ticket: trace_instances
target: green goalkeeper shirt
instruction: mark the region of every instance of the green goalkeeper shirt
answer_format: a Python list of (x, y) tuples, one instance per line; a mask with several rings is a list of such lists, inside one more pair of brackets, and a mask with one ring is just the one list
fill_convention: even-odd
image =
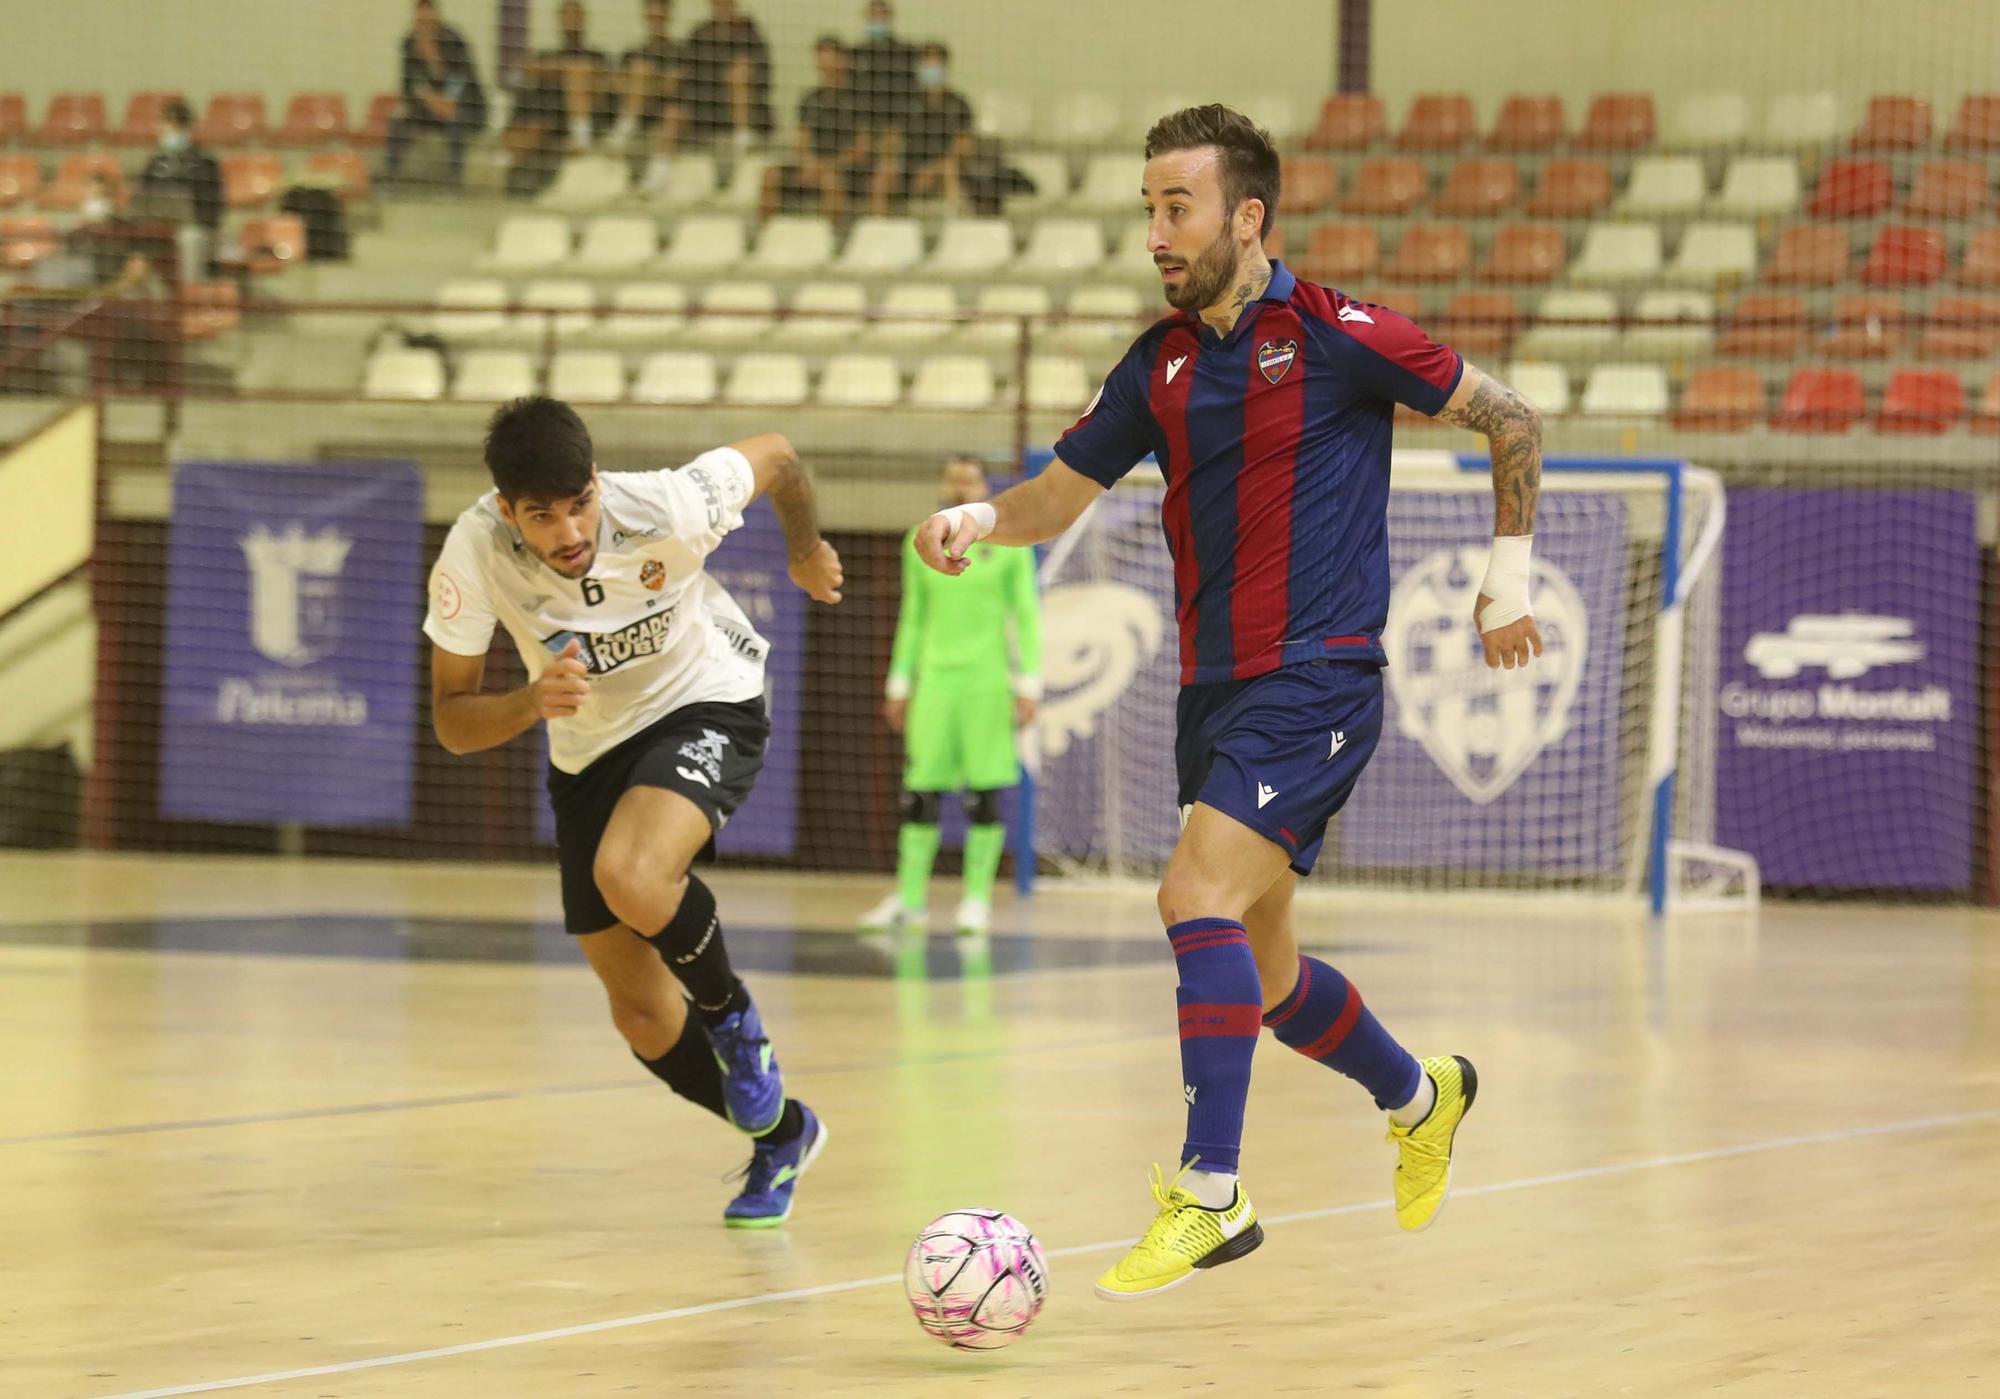
[(915, 551), (913, 530), (903, 541), (903, 592), (887, 688), (890, 698), (905, 698), (919, 680), (927, 689), (960, 692), (1013, 689), (1016, 693), (1039, 697), (1042, 654), (1034, 550), (977, 543), (970, 552), (972, 567), (953, 578), (926, 567)]

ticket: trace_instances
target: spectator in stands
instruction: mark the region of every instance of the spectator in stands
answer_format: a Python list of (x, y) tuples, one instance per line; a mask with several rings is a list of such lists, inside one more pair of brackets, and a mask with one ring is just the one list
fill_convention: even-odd
[(643, 42), (626, 53), (623, 57), (621, 107), (611, 138), (614, 146), (625, 150), (640, 133), (648, 133), (653, 154), (641, 186), (650, 193), (665, 193), (669, 166), (667, 157), (682, 141), (685, 125), (685, 109), (680, 99), (683, 59), (682, 47), (670, 36), (671, 6), (668, 0), (643, 0), (645, 35)]
[(770, 99), (771, 63), (768, 45), (754, 21), (732, 0), (711, 0), (711, 18), (691, 33), (684, 47), (682, 91), (685, 99), (688, 139), (694, 143), (725, 139), (746, 147), (770, 138), (775, 124)]
[(214, 258), (216, 238), (223, 217), (224, 201), (220, 166), (214, 157), (194, 143), (192, 109), (178, 97), (164, 106), (157, 152), (142, 169), (139, 180), (141, 200), (151, 214), (170, 213), (180, 226), (177, 240), (182, 281), (205, 279)]
[(838, 38), (830, 35), (819, 38), (814, 53), (820, 84), (806, 93), (799, 102), (796, 144), (790, 162), (770, 167), (765, 176), (762, 213), (766, 219), (779, 212), (822, 212), (837, 223), (845, 221), (850, 201), (858, 201), (865, 192), (867, 137), (861, 128), (857, 94), (853, 87), (850, 53)]
[(887, 0), (870, 0), (864, 13), (862, 42), (854, 48), (851, 58), (851, 85), (863, 129), (872, 136), (885, 130), (899, 130), (917, 98), (918, 47), (895, 37), (893, 11)]
[(872, 201), (873, 213), (886, 214), (893, 198), (941, 198), (953, 214), (966, 210), (967, 198), (964, 175), (975, 150), (974, 115), (968, 100), (948, 87), (949, 52), (943, 44), (932, 42), (921, 47), (918, 71), (919, 96), (905, 120), (899, 137), (883, 143), (878, 150)]
[(457, 30), (442, 23), (435, 0), (415, 0), (411, 28), (401, 43), (401, 108), (389, 126), (386, 138), (386, 168), (391, 179), (397, 176), (412, 136), (419, 130), (439, 131), (447, 140), (450, 175), (454, 184), (462, 183), (467, 142), (485, 127), (486, 101), (467, 42)]
[(518, 158), (553, 154), (566, 137), (572, 150), (586, 150), (615, 122), (618, 104), (617, 79), (606, 54), (586, 43), (586, 10), (579, 0), (564, 0), (558, 13), (562, 44), (529, 59), (520, 69), (515, 108), (505, 143)]

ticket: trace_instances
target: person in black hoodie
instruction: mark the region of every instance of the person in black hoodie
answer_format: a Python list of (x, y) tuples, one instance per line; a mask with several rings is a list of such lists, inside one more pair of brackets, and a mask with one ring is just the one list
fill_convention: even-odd
[(143, 168), (138, 179), (142, 196), (183, 198), (192, 220), (181, 227), (177, 238), (183, 279), (201, 280), (212, 264), (215, 241), (225, 208), (220, 166), (213, 156), (193, 142), (193, 111), (185, 101), (177, 98), (164, 107), (157, 151)]
[(484, 128), (487, 113), (485, 96), (467, 43), (459, 32), (441, 21), (435, 0), (415, 0), (411, 30), (401, 44), (401, 111), (390, 123), (386, 141), (386, 169), (392, 179), (397, 175), (412, 136), (419, 130), (441, 131), (448, 143), (450, 170), (454, 183), (462, 182), (467, 142)]

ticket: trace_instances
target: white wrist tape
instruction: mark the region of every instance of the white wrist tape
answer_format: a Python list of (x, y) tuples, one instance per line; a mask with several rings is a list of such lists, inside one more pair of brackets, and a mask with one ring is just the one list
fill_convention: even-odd
[(1012, 680), (1014, 694), (1019, 698), (1040, 701), (1044, 693), (1042, 680), (1038, 675), (1016, 674)]
[(957, 531), (962, 520), (969, 519), (973, 520), (976, 530), (974, 541), (983, 539), (992, 533), (997, 523), (997, 513), (990, 503), (982, 501), (969, 504), (950, 507), (938, 513), (949, 522), (947, 542)]
[(1490, 600), (1475, 622), (1482, 634), (1533, 615), (1529, 595), (1530, 560), (1532, 536), (1495, 536), (1487, 571), (1478, 591)]
[(890, 674), (887, 678), (885, 685), (885, 698), (892, 701), (907, 701), (911, 696), (913, 689), (911, 678), (903, 675)]

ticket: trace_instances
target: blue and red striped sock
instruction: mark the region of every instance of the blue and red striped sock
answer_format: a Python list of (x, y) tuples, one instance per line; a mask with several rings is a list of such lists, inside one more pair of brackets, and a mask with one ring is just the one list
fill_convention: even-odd
[(1167, 929), (1179, 970), (1177, 997), (1188, 1127), (1181, 1162), (1198, 1157), (1201, 1170), (1232, 1174), (1237, 1171), (1252, 1059), (1259, 1033), (1262, 996), (1260, 979), (1243, 923), (1225, 918), (1198, 918), (1179, 923)]
[(1299, 979), (1292, 992), (1262, 1020), (1285, 1045), (1358, 1081), (1370, 1092), (1379, 1108), (1389, 1111), (1409, 1102), (1421, 1085), (1421, 1067), (1367, 1009), (1357, 988), (1335, 969), (1313, 957), (1300, 956)]

